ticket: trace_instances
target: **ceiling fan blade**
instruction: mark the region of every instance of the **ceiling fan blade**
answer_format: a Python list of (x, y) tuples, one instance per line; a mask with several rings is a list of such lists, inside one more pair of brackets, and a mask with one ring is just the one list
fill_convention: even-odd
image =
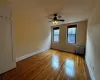
[(53, 21), (48, 21), (51, 22)]
[(56, 20), (59, 21), (63, 21), (64, 22), (66, 20), (60, 19)]
[(50, 19), (54, 19), (49, 17), (48, 17)]
[(58, 18), (62, 18), (63, 17), (59, 15)]

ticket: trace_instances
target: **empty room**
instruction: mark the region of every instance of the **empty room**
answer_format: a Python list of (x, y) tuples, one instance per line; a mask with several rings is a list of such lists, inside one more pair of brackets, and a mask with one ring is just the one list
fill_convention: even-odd
[(100, 1), (98, 0), (0, 0), (0, 80), (100, 80)]

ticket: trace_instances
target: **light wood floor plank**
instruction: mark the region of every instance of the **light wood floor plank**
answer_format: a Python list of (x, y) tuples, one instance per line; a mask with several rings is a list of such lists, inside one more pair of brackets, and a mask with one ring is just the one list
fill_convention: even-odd
[(54, 50), (50, 49), (52, 50), (48, 50), (41, 53), (33, 56), (24, 60), (18, 62), (17, 65), (16, 69), (14, 69), (3, 74), (3, 80), (90, 80), (90, 79), (87, 68), (85, 62), (83, 58), (77, 55), (75, 55), (71, 53), (64, 52), (62, 51)]

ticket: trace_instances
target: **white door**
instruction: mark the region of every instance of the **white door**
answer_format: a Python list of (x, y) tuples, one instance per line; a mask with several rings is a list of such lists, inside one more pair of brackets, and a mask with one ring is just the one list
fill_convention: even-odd
[(11, 19), (10, 12), (11, 14), (10, 8), (4, 6), (0, 6), (0, 74), (1, 74), (14, 68), (15, 68), (16, 64), (15, 59), (13, 53), (12, 37), (12, 32)]

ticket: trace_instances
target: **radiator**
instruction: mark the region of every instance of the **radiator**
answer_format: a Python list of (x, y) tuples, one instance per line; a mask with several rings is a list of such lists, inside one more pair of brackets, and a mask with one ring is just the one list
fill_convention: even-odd
[(85, 54), (85, 47), (83, 46), (76, 46), (76, 54)]

